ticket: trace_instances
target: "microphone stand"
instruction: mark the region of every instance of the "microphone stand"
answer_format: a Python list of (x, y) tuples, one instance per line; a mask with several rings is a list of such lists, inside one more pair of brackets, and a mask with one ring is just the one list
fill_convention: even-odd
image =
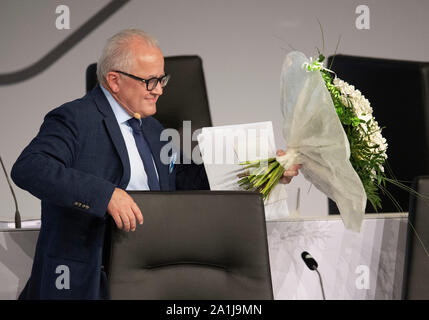
[(0, 161), (5, 175), (6, 179), (11, 191), (15, 204), (16, 211), (15, 214), (15, 227), (16, 229), (20, 229), (21, 227), (21, 219), (19, 211), (18, 206), (17, 200), (13, 189), (8, 176), (6, 169), (2, 160), (1, 155), (0, 157)]
[(322, 278), (317, 268), (313, 269), (317, 272), (319, 279), (322, 293), (323, 299), (324, 300), (326, 300), (325, 293), (324, 294), (324, 289), (322, 281)]

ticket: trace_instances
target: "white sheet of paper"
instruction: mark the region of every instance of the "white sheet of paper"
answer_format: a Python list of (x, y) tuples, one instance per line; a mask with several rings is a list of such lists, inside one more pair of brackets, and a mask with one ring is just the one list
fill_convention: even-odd
[[(254, 123), (203, 128), (201, 133), (198, 137), (198, 142), (211, 190), (241, 190), (237, 183), (238, 179), (237, 174), (243, 169), (239, 162), (275, 157), (276, 150), (273, 131), (272, 122), (260, 122)], [(289, 212), (287, 204), (287, 193), (283, 184), (278, 184), (272, 191), (269, 197), (265, 201), (265, 210), (266, 220), (277, 220), (289, 216)]]

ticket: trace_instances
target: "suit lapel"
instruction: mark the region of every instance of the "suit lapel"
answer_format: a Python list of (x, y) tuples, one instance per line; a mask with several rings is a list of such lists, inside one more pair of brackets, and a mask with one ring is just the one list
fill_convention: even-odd
[(157, 170), (159, 177), (160, 189), (167, 191), (169, 190), (169, 178), (168, 165), (163, 164), (160, 158), (162, 145), (160, 142), (160, 135), (159, 131), (152, 128), (150, 126), (148, 119), (142, 119), (142, 128), (143, 132), (151, 150), (152, 154)]
[(105, 124), (108, 132), (118, 153), (122, 163), (124, 170), (122, 177), (119, 184), (120, 188), (126, 189), (130, 179), (130, 172), (131, 172), (129, 159), (128, 154), (124, 140), (118, 124), (116, 118), (109, 117), (104, 119)]
[(125, 189), (129, 183), (131, 171), (130, 167), (130, 163), (125, 143), (119, 125), (106, 97), (99, 86), (97, 85), (92, 92), (94, 98), (99, 109), (104, 116), (103, 120), (105, 124), (107, 131), (110, 136), (113, 143), (122, 163), (123, 169), (123, 174), (120, 180), (119, 185), (120, 188)]

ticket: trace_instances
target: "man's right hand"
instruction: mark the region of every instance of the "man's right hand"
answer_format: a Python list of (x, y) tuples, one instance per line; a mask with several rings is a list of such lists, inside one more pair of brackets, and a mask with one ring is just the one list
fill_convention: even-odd
[(136, 220), (139, 224), (143, 224), (143, 216), (139, 208), (130, 195), (125, 191), (119, 188), (115, 188), (107, 208), (107, 212), (111, 215), (115, 222), (117, 227), (127, 232), (131, 230), (131, 231), (135, 231), (136, 227)]

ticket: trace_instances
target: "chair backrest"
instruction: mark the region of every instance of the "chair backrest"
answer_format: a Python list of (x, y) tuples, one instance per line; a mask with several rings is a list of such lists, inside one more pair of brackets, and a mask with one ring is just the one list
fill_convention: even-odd
[(196, 299), (200, 300), (257, 299), (273, 299), (264, 209), (261, 195), (257, 193), (228, 191), (164, 192), (131, 191), (130, 194), (142, 210), (144, 217), (144, 224), (137, 227), (135, 232), (126, 233), (118, 230), (112, 223), (109, 263), (107, 269), (111, 299), (165, 299), (181, 300)]
[[(328, 58), (328, 68), (334, 58), (331, 69), (343, 80), (355, 86), (370, 102), (373, 109), (373, 113), (380, 127), (384, 128), (382, 132), (388, 143), (387, 155), (389, 165), (398, 180), (407, 181), (409, 186), (415, 176), (429, 174), (429, 63), (371, 58), (342, 55)], [(387, 184), (387, 189), (399, 203), (404, 211), (408, 211), (409, 193), (391, 185)], [(394, 212), (398, 211), (390, 199), (386, 195), (381, 195), (382, 205), (380, 212)], [(367, 212), (375, 212), (370, 203), (367, 207)], [(335, 210), (330, 202), (330, 211)]]
[[(403, 286), (403, 299), (411, 300), (412, 299), (429, 299), (429, 278), (428, 274), (429, 270), (429, 202), (419, 197), (411, 196), (409, 214), (408, 218), (409, 222), (407, 233), (407, 242), (405, 258), (405, 262)], [(413, 186), (416, 191), (426, 196), (429, 196), (429, 176), (421, 176), (414, 179)]]

